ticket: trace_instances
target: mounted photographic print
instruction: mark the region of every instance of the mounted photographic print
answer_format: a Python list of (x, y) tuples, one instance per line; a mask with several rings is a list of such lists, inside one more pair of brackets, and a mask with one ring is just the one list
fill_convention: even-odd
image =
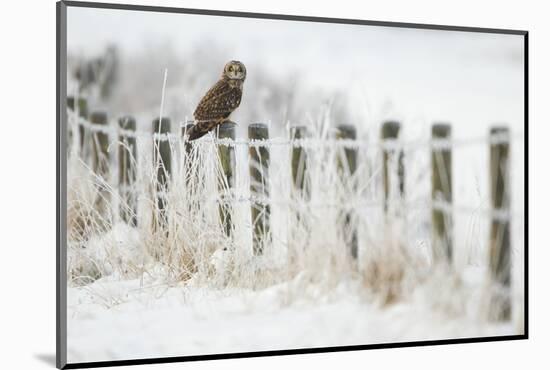
[(527, 130), (527, 32), (340, 19), (77, 2), (58, 2), (58, 309), (57, 366), (67, 368), (214, 359), (527, 338), (526, 150)]

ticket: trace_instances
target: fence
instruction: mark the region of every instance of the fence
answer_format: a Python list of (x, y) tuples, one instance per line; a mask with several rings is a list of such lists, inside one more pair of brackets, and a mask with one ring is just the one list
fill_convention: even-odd
[[(453, 204), (457, 194), (453, 194), (453, 148), (465, 145), (486, 145), (491, 157), (487, 171), (491, 186), (491, 207), (482, 212), (491, 221), (489, 245), (491, 277), (496, 284), (506, 290), (511, 288), (510, 187), (509, 175), (511, 135), (506, 127), (493, 127), (488, 137), (475, 140), (461, 141), (452, 139), (451, 125), (434, 123), (430, 140), (405, 143), (399, 139), (401, 124), (392, 120), (382, 125), (380, 142), (373, 142), (357, 139), (355, 127), (350, 125), (339, 125), (333, 137), (316, 138), (309, 135), (307, 127), (297, 126), (292, 128), (289, 139), (270, 139), (268, 126), (259, 122), (248, 126), (248, 139), (236, 139), (234, 122), (228, 122), (220, 126), (215, 137), (190, 143), (184, 140), (187, 127), (183, 127), (180, 136), (171, 132), (171, 121), (166, 117), (154, 119), (150, 132), (136, 130), (136, 120), (129, 116), (119, 118), (117, 126), (110, 124), (106, 113), (93, 111), (89, 114), (86, 100), (69, 97), (68, 104), (70, 117), (75, 124), (69, 130), (69, 150), (87, 161), (91, 161), (91, 168), (97, 178), (107, 182), (113, 173), (118, 173), (118, 191), (123, 204), (119, 211), (120, 219), (132, 226), (138, 226), (136, 193), (132, 191), (138, 169), (136, 160), (139, 149), (136, 139), (151, 140), (153, 151), (152, 159), (156, 177), (154, 227), (167, 232), (168, 217), (165, 210), (168, 200), (166, 196), (175, 170), (170, 146), (180, 144), (188, 160), (192, 148), (206, 144), (215, 144), (223, 173), (219, 185), (220, 197), (219, 212), (220, 222), (227, 237), (231, 237), (234, 221), (231, 206), (237, 202), (250, 202), (251, 234), (254, 255), (262, 255), (270, 241), (271, 205), (283, 202), (292, 203), (293, 199), (281, 200), (271, 196), (270, 187), (270, 148), (280, 145), (289, 149), (292, 187), (295, 196), (310, 207), (338, 207), (344, 220), (342, 232), (347, 246), (347, 253), (353, 261), (358, 255), (358, 234), (355, 219), (357, 210), (369, 206), (368, 202), (349, 204), (311, 201), (310, 190), (308, 147), (328, 146), (341, 149), (343, 153), (335, 159), (339, 177), (346, 180), (344, 185), (349, 192), (355, 191), (359, 185), (356, 175), (358, 164), (358, 150), (364, 147), (377, 148), (382, 151), (383, 207), (385, 213), (391, 213), (392, 189), (396, 189), (402, 199), (407, 190), (405, 184), (405, 152), (408, 147), (426, 147), (431, 149), (431, 201), (427, 204), (407, 204), (408, 207), (429, 207), (431, 211), (431, 246), (435, 262), (450, 265), (453, 259), (453, 214), (457, 212), (472, 212), (470, 208)], [(236, 164), (235, 149), (238, 145), (248, 148), (250, 187), (250, 197), (238, 197), (225, 190), (235, 188)], [(499, 319), (510, 319), (511, 301), (509, 295), (495, 299), (502, 308)], [(109, 193), (100, 186), (98, 190), (99, 196), (95, 205), (100, 213), (109, 205)], [(115, 170), (111, 169), (109, 138), (117, 137), (118, 163)], [(184, 163), (187, 173), (186, 181), (192, 181), (193, 177), (188, 163)], [(302, 217), (297, 210), (296, 218)]]

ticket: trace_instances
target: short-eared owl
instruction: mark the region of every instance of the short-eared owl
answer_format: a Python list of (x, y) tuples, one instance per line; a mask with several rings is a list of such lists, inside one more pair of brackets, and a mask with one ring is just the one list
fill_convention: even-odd
[(188, 130), (188, 140), (194, 140), (201, 137), (222, 123), (228, 120), (229, 116), (239, 105), (241, 101), (243, 85), (246, 75), (246, 69), (243, 63), (236, 61), (230, 61), (225, 66), (221, 78), (206, 94), (200, 101), (194, 113), (195, 124)]

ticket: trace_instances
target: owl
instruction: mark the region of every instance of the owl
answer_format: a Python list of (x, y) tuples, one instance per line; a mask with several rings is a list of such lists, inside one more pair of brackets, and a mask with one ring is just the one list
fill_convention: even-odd
[(189, 141), (197, 139), (204, 135), (229, 119), (230, 114), (240, 105), (244, 83), (246, 76), (246, 69), (243, 63), (236, 61), (230, 61), (225, 66), (220, 79), (206, 94), (200, 101), (194, 112), (195, 123), (187, 132)]

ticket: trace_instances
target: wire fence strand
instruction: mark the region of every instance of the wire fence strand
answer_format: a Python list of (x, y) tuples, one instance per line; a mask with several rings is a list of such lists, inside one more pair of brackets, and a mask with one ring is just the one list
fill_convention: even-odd
[[(407, 141), (395, 139), (387, 139), (380, 141), (373, 141), (358, 139), (314, 138), (291, 139), (282, 138), (271, 138), (266, 140), (218, 138), (211, 136), (192, 143), (193, 146), (217, 145), (233, 147), (242, 146), (257, 148), (258, 147), (288, 146), (292, 148), (300, 147), (307, 149), (323, 147), (329, 147), (353, 149), (376, 149), (390, 151), (404, 150), (406, 151), (424, 149), (440, 149), (438, 150), (484, 145), (493, 145), (505, 143), (512, 141), (523, 142), (525, 135), (521, 132), (513, 135), (504, 134), (490, 135), (475, 138), (459, 139), (423, 139)], [(142, 130), (131, 131), (118, 128), (115, 124), (109, 125), (96, 125), (82, 117), (78, 117), (75, 112), (69, 110), (72, 121), (93, 132), (111, 135), (120, 135), (132, 138), (149, 138), (164, 141), (179, 142), (183, 137), (172, 132), (160, 134)]]
[[(522, 142), (524, 137), (522, 132), (512, 136), (507, 133), (465, 139), (435, 139), (406, 141), (395, 139), (388, 139), (376, 141), (328, 138), (303, 138), (299, 139), (271, 138), (266, 140), (218, 138), (211, 136), (192, 143), (197, 146), (225, 146), (232, 147), (243, 146), (250, 148), (285, 146), (292, 148), (299, 148), (309, 149), (329, 147), (335, 148), (356, 149), (366, 148), (388, 151), (430, 149), (442, 150), (463, 147), (508, 143), (512, 140)], [(430, 199), (411, 201), (399, 200), (390, 200), (386, 201), (382, 200), (356, 200), (345, 203), (324, 201), (320, 202), (310, 201), (305, 207), (310, 208), (336, 208), (344, 210), (356, 210), (379, 208), (397, 204), (404, 209), (413, 210), (433, 209), (452, 214), (460, 214), (477, 215), (491, 219), (501, 221), (516, 219), (524, 221), (524, 213), (513, 213), (508, 210), (485, 209), (463, 205), (459, 205), (441, 200), (434, 200)], [(108, 125), (97, 125), (77, 115), (75, 111), (68, 109), (69, 117), (69, 123), (75, 130), (78, 124), (91, 132), (107, 134), (113, 137), (124, 136), (130, 138), (138, 138), (161, 141), (168, 141), (174, 144), (181, 142), (182, 137), (173, 133), (160, 133), (141, 130), (132, 131), (120, 128), (115, 122)], [(216, 202), (221, 204), (250, 203), (288, 207), (296, 207), (296, 201), (290, 197), (279, 197), (243, 196), (232, 194), (199, 199), (198, 202)], [(119, 188), (124, 191), (132, 191), (129, 187), (119, 183)], [(168, 194), (156, 191), (157, 196), (167, 197)]]

